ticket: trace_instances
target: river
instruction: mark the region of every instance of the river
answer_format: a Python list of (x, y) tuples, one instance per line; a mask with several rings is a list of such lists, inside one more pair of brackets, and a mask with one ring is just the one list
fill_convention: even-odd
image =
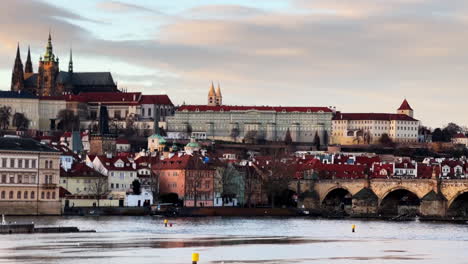
[[(26, 217), (9, 217), (7, 221), (15, 221), (23, 223), (33, 222), (38, 226), (76, 226), (83, 230), (94, 229), (97, 233), (51, 234), (28, 234), (0, 235), (0, 263), (76, 263), (99, 264), (111, 263), (152, 264), (166, 263), (177, 264), (190, 264), (192, 251), (200, 253), (200, 264), (230, 264), (241, 263), (246, 264), (261, 263), (265, 264), (282, 263), (434, 263), (468, 263), (468, 225), (447, 223), (370, 221), (354, 220), (330, 220), (306, 218), (229, 218), (215, 217), (170, 219), (171, 227), (164, 227), (162, 218), (154, 217), (47, 217), (32, 218)], [(352, 224), (356, 224), (356, 232), (352, 234), (351, 229)]]

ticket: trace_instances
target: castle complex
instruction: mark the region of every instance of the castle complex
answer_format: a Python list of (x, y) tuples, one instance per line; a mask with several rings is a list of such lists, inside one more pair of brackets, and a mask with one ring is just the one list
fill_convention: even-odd
[(53, 53), (52, 40), (50, 33), (44, 56), (39, 58), (38, 72), (34, 74), (29, 47), (25, 66), (23, 69), (23, 64), (21, 58), (19, 44), (18, 46), (12, 74), (11, 91), (25, 91), (38, 96), (54, 96), (66, 94), (78, 94), (82, 92), (117, 92), (118, 90), (110, 72), (74, 72), (73, 67), (72, 52), (70, 49), (70, 55), (68, 71), (60, 71), (59, 66), (59, 58)]

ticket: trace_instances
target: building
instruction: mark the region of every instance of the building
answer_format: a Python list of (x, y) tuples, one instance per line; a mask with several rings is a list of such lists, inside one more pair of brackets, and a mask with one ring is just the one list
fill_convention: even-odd
[(74, 163), (71, 169), (67, 171), (61, 169), (60, 176), (60, 187), (64, 188), (74, 196), (83, 195), (91, 196), (94, 195), (103, 195), (107, 194), (108, 190), (108, 181), (107, 176), (104, 175), (87, 166), (85, 163), (78, 162)]
[(452, 142), (454, 144), (460, 144), (465, 146), (466, 148), (468, 145), (468, 138), (465, 134), (461, 133), (459, 133), (454, 136), (453, 135)]
[(174, 193), (178, 195), (178, 198), (184, 200), (184, 206), (190, 207), (199, 206), (213, 206), (214, 198), (214, 179), (216, 171), (214, 168), (203, 162), (200, 156), (184, 155), (179, 153), (163, 159), (153, 166), (153, 173), (159, 177), (159, 190), (161, 195)]
[(388, 113), (345, 113), (337, 112), (332, 121), (332, 130), (331, 143), (343, 145), (364, 144), (372, 144), (379, 143), (380, 138), (385, 134), (394, 142), (401, 143), (414, 143), (418, 142), (418, 137), (419, 121), (413, 118), (413, 110), (405, 99), (398, 109), (396, 114)]
[(51, 148), (46, 145), (34, 140), (15, 137), (4, 137), (0, 139), (0, 214), (11, 215), (59, 215), (61, 212), (61, 206), (59, 198), (60, 152)]
[(165, 139), (161, 135), (157, 134), (154, 134), (149, 137), (148, 136), (147, 143), (148, 141), (147, 147), (150, 152), (156, 152), (154, 151), (162, 152), (166, 146), (167, 143)]
[(320, 137), (322, 145), (326, 144), (331, 131), (331, 120), (333, 116), (333, 111), (327, 107), (293, 107), (271, 106), (243, 106), (223, 105), (220, 87), (215, 93), (213, 85), (211, 85), (208, 95), (208, 101), (207, 105), (183, 105), (178, 108), (174, 116), (167, 118), (167, 133), (169, 138), (175, 138), (195, 136), (198, 139), (205, 139), (231, 141), (239, 142), (276, 141), (284, 141), (286, 135), (289, 130), (293, 142), (312, 142), (316, 134)]
[(59, 67), (59, 58), (53, 52), (52, 39), (49, 32), (48, 42), (44, 56), (39, 58), (38, 72), (34, 74), (32, 64), (30, 51), (29, 48), (25, 68), (21, 61), (19, 45), (18, 45), (12, 76), (11, 90), (16, 92), (21, 91), (25, 91), (40, 96), (54, 96), (73, 93), (77, 94), (85, 92), (117, 92), (117, 86), (112, 77), (111, 73), (107, 72), (74, 72), (73, 67), (72, 52), (70, 49), (70, 57), (68, 67), (68, 71), (61, 71)]
[(126, 157), (113, 157), (109, 155), (101, 155), (95, 157), (93, 161), (93, 168), (108, 177), (108, 187), (109, 191), (117, 193), (125, 193), (131, 189), (133, 180), (138, 180), (137, 173), (136, 164), (132, 162)]

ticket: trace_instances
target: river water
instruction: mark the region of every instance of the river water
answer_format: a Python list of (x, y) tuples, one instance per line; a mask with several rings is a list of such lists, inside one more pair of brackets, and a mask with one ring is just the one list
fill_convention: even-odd
[[(263, 263), (267, 264), (280, 263), (428, 263), (468, 263), (468, 225), (444, 223), (368, 221), (354, 220), (329, 220), (305, 218), (227, 218), (217, 217), (195, 218), (175, 218), (169, 220), (174, 226), (165, 228), (161, 217), (65, 217), (15, 218), (9, 217), (7, 221), (15, 221), (23, 223), (35, 222), (36, 226), (76, 226), (83, 230), (94, 229), (97, 233), (59, 234), (28, 234), (0, 235), (0, 263), (85, 263), (89, 264), (126, 263), (137, 264), (144, 263), (159, 264), (157, 263), (186, 264), (191, 263), (191, 253), (196, 252), (200, 253), (200, 264), (228, 264), (242, 263), (246, 264)], [(351, 232), (352, 223), (356, 225), (356, 233)]]

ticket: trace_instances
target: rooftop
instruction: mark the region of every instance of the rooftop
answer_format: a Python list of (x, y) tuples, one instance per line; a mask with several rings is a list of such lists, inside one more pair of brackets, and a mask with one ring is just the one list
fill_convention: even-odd
[(1, 138), (0, 139), (0, 150), (20, 151), (24, 151), (47, 152), (52, 152), (59, 153), (59, 151), (52, 148), (45, 144), (43, 144), (38, 141), (29, 138), (9, 137), (3, 137)]
[(178, 111), (189, 111), (194, 112), (198, 111), (202, 112), (211, 111), (215, 112), (232, 111), (247, 111), (252, 110), (257, 111), (280, 112), (315, 112), (313, 113), (321, 112), (325, 112), (330, 113), (333, 111), (327, 107), (290, 107), (284, 106), (286, 107), (278, 106), (245, 106), (223, 105), (219, 106), (197, 105), (183, 105), (178, 108)]

